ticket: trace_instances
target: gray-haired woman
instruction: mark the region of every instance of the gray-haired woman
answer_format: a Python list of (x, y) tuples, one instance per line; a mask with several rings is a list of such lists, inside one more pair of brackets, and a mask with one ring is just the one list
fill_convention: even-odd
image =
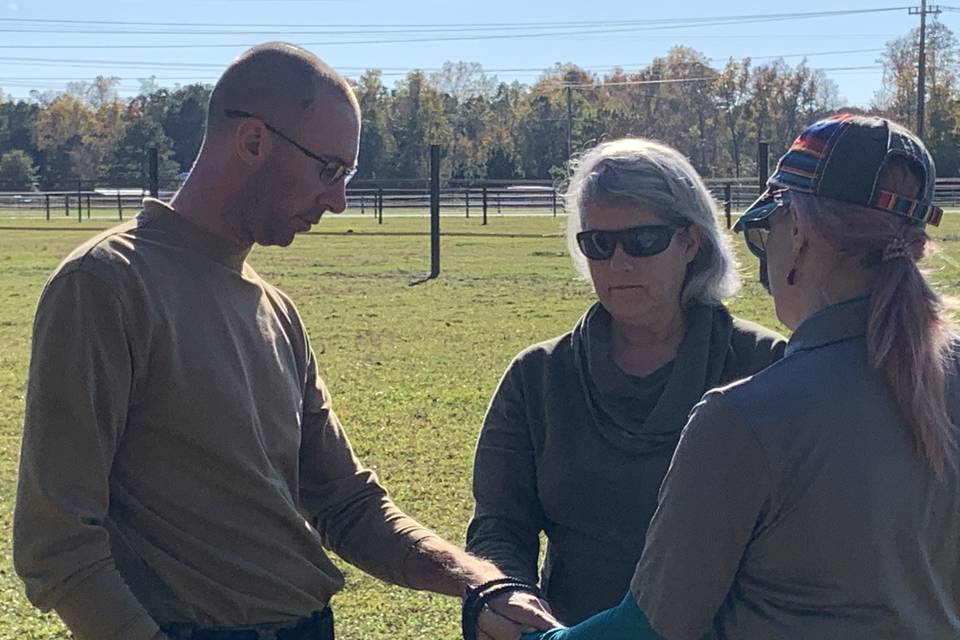
[(468, 549), (495, 562), (507, 574), (530, 583), (538, 583), (539, 534), (546, 533), (548, 545), (541, 586), (559, 619), (572, 624), (621, 601), (644, 546), (646, 530), (657, 504), (657, 493), (690, 410), (709, 388), (757, 373), (783, 355), (783, 338), (757, 325), (733, 318), (722, 304), (740, 285), (728, 241), (717, 228), (714, 203), (695, 170), (678, 151), (653, 141), (631, 138), (600, 144), (581, 157), (566, 195), (570, 252), (580, 272), (591, 279), (598, 299), (570, 332), (522, 351), (510, 364), (489, 406), (477, 447), (473, 485), (477, 508), (467, 534)]
[(711, 391), (695, 408), (674, 455), (631, 587), (619, 605), (572, 627), (523, 634), (523, 640), (879, 640), (926, 640), (960, 638), (960, 376), (957, 357), (960, 343), (941, 300), (917, 265), (929, 241), (924, 225), (937, 225), (944, 212), (934, 204), (935, 166), (922, 141), (900, 125), (884, 119), (841, 114), (807, 126), (780, 161), (766, 191), (736, 224), (766, 273), (778, 317), (793, 330), (785, 358), (752, 378)]

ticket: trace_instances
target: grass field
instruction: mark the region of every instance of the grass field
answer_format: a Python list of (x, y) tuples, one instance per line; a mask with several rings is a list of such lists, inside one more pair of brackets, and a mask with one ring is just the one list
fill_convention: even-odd
[[(374, 467), (401, 507), (448, 538), (461, 543), (472, 508), (469, 486), (472, 451), (485, 406), (505, 366), (520, 348), (567, 331), (592, 301), (590, 285), (576, 280), (564, 249), (561, 218), (495, 218), (484, 228), (477, 217), (443, 220), (442, 275), (438, 280), (409, 286), (430, 268), (426, 218), (397, 218), (378, 225), (371, 219), (329, 217), (287, 249), (256, 249), (249, 260), (263, 276), (291, 294), (300, 307), (338, 411), (362, 460)], [(41, 284), (66, 252), (110, 222), (0, 220), (0, 442), (0, 640), (70, 637), (55, 617), (38, 613), (25, 599), (11, 563), (10, 540), (32, 316)], [(335, 600), (339, 639), (457, 638), (458, 603), (450, 599), (388, 587), (346, 566), (348, 586)], [(960, 216), (948, 215), (940, 232), (941, 252), (926, 261), (942, 291), (960, 294)], [(740, 297), (731, 304), (735, 314), (776, 327), (771, 302), (756, 283), (756, 262), (735, 242), (743, 266), (745, 286)]]

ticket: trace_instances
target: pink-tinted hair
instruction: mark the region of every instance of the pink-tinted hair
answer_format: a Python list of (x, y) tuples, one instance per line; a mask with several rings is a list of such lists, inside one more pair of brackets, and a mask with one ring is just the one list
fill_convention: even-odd
[[(860, 258), (863, 265), (873, 273), (867, 339), (869, 359), (873, 366), (884, 372), (904, 419), (912, 432), (917, 450), (941, 478), (947, 464), (956, 465), (957, 431), (947, 411), (946, 395), (952, 368), (955, 333), (945, 311), (942, 298), (931, 286), (917, 264), (924, 254), (929, 238), (923, 226), (890, 213), (805, 194), (793, 193), (791, 203), (801, 226), (819, 235), (843, 255)], [(894, 164), (881, 179), (882, 188), (900, 193), (911, 193), (912, 175)], [(905, 246), (907, 255), (884, 260), (884, 249), (897, 239)]]

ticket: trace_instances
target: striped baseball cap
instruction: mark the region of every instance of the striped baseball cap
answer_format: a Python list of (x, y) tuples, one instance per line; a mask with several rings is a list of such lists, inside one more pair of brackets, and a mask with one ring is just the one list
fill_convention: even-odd
[[(883, 118), (859, 116), (845, 113), (818, 121), (806, 128), (779, 161), (775, 173), (768, 179), (766, 191), (745, 211), (734, 227), (735, 232), (742, 230), (743, 223), (767, 217), (778, 207), (773, 195), (780, 191), (792, 190), (888, 212), (925, 224), (938, 225), (944, 211), (933, 204), (936, 173), (933, 159), (920, 139), (901, 125)], [(923, 183), (920, 195), (896, 193), (880, 189), (877, 180), (887, 162), (896, 157), (905, 159), (917, 169)]]

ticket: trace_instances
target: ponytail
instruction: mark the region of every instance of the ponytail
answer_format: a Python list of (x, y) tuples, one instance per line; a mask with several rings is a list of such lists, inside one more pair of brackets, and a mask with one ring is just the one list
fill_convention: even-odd
[(947, 390), (953, 365), (953, 331), (944, 309), (943, 301), (930, 285), (916, 263), (923, 257), (929, 238), (921, 225), (895, 215), (803, 194), (796, 193), (791, 201), (800, 223), (819, 234), (842, 254), (861, 257), (865, 267), (873, 271), (873, 284), (870, 294), (867, 346), (870, 364), (884, 374), (899, 408), (902, 418), (912, 433), (917, 450), (941, 479), (947, 465), (956, 466), (957, 432), (947, 410)]
[[(911, 429), (917, 450), (926, 459), (941, 478), (946, 464), (957, 444), (955, 430), (946, 409), (946, 396), (951, 360), (952, 336), (949, 323), (945, 320), (940, 296), (932, 289), (915, 262), (913, 255), (881, 261), (871, 295), (867, 339), (869, 358), (874, 367), (884, 372), (904, 419)], [(922, 228), (907, 223), (904, 241), (908, 246), (918, 247), (921, 255), (927, 239)]]

